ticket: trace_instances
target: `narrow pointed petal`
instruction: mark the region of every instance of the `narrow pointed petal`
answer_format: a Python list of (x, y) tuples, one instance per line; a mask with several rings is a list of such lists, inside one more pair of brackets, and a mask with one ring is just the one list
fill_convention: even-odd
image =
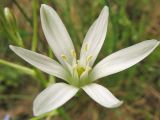
[(50, 86), (41, 92), (35, 99), (33, 105), (33, 111), (35, 116), (37, 116), (51, 111), (52, 110), (53, 110), (63, 105), (64, 104), (70, 99), (78, 92), (78, 88), (72, 86), (64, 83), (57, 83), (55, 84), (54, 84)]
[(146, 40), (148, 41), (144, 41), (129, 47), (121, 50), (110, 55), (105, 58), (96, 65), (93, 69), (92, 74), (91, 72), (92, 80), (96, 80), (103, 77), (119, 72), (128, 68), (134, 65), (142, 60), (146, 57), (158, 46), (160, 42), (156, 40)]
[(82, 89), (94, 100), (101, 105), (107, 108), (112, 108), (119, 107), (123, 102), (118, 100), (114, 95), (113, 97), (113, 95), (109, 90), (102, 86), (94, 83), (83, 87)]
[(71, 50), (74, 50), (74, 47), (70, 37), (65, 27), (60, 18), (54, 9), (51, 8), (51, 7), (44, 4), (42, 5), (41, 6), (40, 12), (41, 18), (42, 28), (44, 32), (46, 38), (55, 55), (62, 64), (65, 65), (65, 64), (61, 56), (63, 53), (66, 57), (67, 55), (67, 59), (70, 64), (72, 63), (73, 57), (71, 55)]
[(108, 22), (109, 11), (107, 6), (105, 6), (101, 12), (98, 18), (97, 19), (92, 25), (89, 29), (85, 37), (81, 50), (80, 56), (80, 60), (81, 64), (85, 64), (86, 58), (89, 56), (93, 56), (91, 61), (90, 62), (90, 66), (92, 66), (97, 57), (104, 42), (106, 35), (107, 30)]
[(23, 48), (17, 47), (10, 45), (10, 49), (16, 53), (16, 54), (27, 62), (41, 70), (51, 75), (53, 75), (64, 80), (67, 80), (67, 76), (66, 78), (67, 73), (65, 69), (58, 63), (50, 58), (40, 54), (34, 52)]

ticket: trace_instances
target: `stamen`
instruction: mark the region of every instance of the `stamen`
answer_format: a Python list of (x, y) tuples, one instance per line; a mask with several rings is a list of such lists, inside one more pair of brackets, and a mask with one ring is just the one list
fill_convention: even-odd
[(79, 65), (75, 64), (74, 63), (73, 69), (77, 69), (77, 66)]
[(76, 58), (76, 54), (75, 50), (71, 50), (71, 54), (73, 58)]
[(92, 68), (88, 66), (86, 68), (87, 71), (90, 71)]
[(93, 57), (92, 55), (91, 55), (87, 57), (87, 62), (91, 61)]
[(90, 71), (92, 68), (88, 66), (87, 65), (86, 70)]
[(63, 54), (61, 55), (62, 59), (66, 61), (67, 60), (67, 56), (66, 56)]
[(84, 50), (85, 52), (88, 51), (88, 44), (86, 43), (84, 47)]

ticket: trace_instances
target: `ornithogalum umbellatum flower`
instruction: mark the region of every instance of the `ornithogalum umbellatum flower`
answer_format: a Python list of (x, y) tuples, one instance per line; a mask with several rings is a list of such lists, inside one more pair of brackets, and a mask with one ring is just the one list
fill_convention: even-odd
[(43, 71), (51, 75), (53, 75), (65, 81), (63, 82), (54, 84), (49, 86), (36, 97), (33, 104), (33, 111), (35, 116), (48, 112), (57, 108), (61, 106), (74, 96), (78, 91), (79, 89), (83, 89), (91, 98), (101, 105), (107, 108), (114, 108), (120, 106), (122, 103), (122, 101), (118, 100), (108, 89), (100, 85), (93, 82), (103, 77), (119, 72), (128, 68), (139, 62), (149, 55), (159, 44), (159, 41), (155, 40), (147, 40), (126, 48), (116, 52), (108, 56), (101, 60), (98, 64), (94, 65), (94, 63), (101, 49), (105, 39), (107, 31), (109, 11), (107, 6), (104, 6), (99, 16), (91, 26), (88, 31), (85, 37), (81, 49), (80, 56), (77, 60), (77, 58), (74, 46), (70, 37), (64, 25), (55, 10), (48, 6), (43, 4), (40, 9), (40, 13), (42, 26), (44, 33), (48, 43), (53, 51), (59, 62), (45, 56), (23, 48), (12, 46), (9, 47), (19, 56), (29, 63)]

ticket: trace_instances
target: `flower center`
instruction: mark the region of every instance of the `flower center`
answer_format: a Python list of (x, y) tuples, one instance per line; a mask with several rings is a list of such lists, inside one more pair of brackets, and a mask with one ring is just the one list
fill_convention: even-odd
[(89, 74), (92, 68), (89, 65), (89, 64), (92, 59), (92, 55), (86, 56), (86, 51), (88, 50), (88, 46), (86, 43), (86, 46), (84, 48), (84, 52), (82, 58), (83, 58), (83, 62), (79, 62), (81, 61), (77, 60), (77, 58), (76, 54), (74, 50), (71, 50), (71, 54), (73, 59), (72, 60), (72, 64), (69, 63), (67, 56), (66, 57), (63, 53), (61, 56), (64, 61), (65, 65), (71, 74), (71, 78), (70, 76), (68, 81), (69, 83), (78, 87), (80, 87), (84, 85), (89, 83), (90, 79), (89, 81)]

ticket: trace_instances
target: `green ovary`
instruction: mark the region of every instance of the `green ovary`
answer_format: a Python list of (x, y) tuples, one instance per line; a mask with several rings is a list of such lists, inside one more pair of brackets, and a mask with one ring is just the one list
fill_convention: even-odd
[(77, 67), (77, 71), (79, 78), (84, 71), (85, 71), (85, 68), (83, 67)]

